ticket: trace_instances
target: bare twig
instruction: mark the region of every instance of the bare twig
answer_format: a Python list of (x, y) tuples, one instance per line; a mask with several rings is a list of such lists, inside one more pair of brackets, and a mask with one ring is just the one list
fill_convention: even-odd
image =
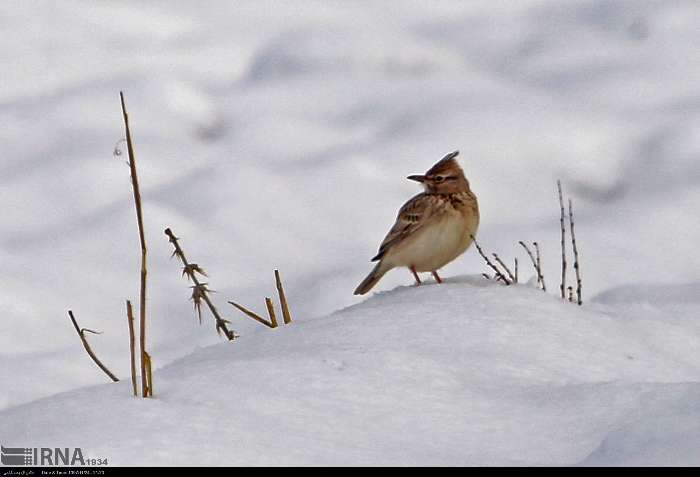
[(541, 279), (542, 290), (546, 292), (546, 288), (544, 276), (542, 272), (541, 259), (540, 251), (539, 247), (538, 242), (533, 242), (533, 245), (536, 251), (536, 260), (537, 266), (536, 266), (538, 273), (540, 281)]
[(287, 324), (291, 323), (291, 316), (282, 283), (279, 271), (277, 269), (274, 271), (276, 283), (276, 286), (278, 293), (283, 316), (284, 323)]
[(505, 270), (512, 284), (513, 283), (517, 283), (517, 278), (516, 280), (515, 276), (508, 267), (499, 257), (496, 253), (492, 254), (497, 263)]
[(536, 242), (534, 243), (536, 250), (538, 254), (536, 259), (529, 247), (522, 241), (519, 241), (519, 244), (524, 248), (528, 255), (537, 274), (537, 282), (540, 287), (545, 291), (546, 291), (544, 284), (544, 279), (542, 275), (539, 259), (539, 249)]
[(89, 332), (95, 334), (100, 334), (97, 332), (92, 330), (86, 329), (81, 329), (78, 324), (71, 309), (70, 311), (69, 309), (68, 314), (76, 331), (78, 334), (87, 353), (93, 361), (104, 373), (108, 375), (110, 379), (114, 382), (118, 382), (120, 380), (100, 361), (92, 350), (85, 336), (85, 332)]
[(146, 296), (147, 274), (147, 252), (140, 191), (132, 140), (130, 130), (128, 116), (125, 105), (124, 94), (120, 91), (121, 106), (125, 128), (128, 156), (132, 182), (132, 186), (137, 217), (137, 221), (141, 250), (140, 294), (139, 308), (140, 322), (140, 337), (142, 392), (142, 396), (146, 397), (147, 380), (146, 371)]
[(582, 281), (580, 275), (580, 269), (577, 245), (575, 234), (573, 213), (572, 202), (569, 198), (568, 204), (569, 208), (569, 212), (570, 228), (572, 245), (574, 256), (574, 265), (573, 265), (576, 275), (577, 284), (576, 293), (577, 303), (579, 306), (582, 305)]
[(573, 303), (573, 288), (572, 286), (568, 286), (567, 289), (568, 297), (568, 301), (571, 303)]
[(270, 322), (253, 312), (244, 307), (243, 306), (232, 301), (227, 302), (232, 305), (248, 316), (270, 328), (275, 328), (272, 322)]
[(518, 261), (517, 257), (515, 258), (514, 259), (514, 268), (515, 282), (517, 283), (519, 282), (519, 278), (518, 274), (519, 274), (518, 264), (519, 266)]
[(276, 328), (278, 326), (274, 309), (274, 306), (272, 300), (268, 297), (266, 297), (265, 300), (269, 318), (272, 328)]
[(566, 299), (565, 290), (566, 292), (566, 271), (567, 267), (565, 239), (566, 234), (565, 227), (565, 214), (561, 182), (559, 179), (557, 182), (558, 194), (560, 206), (561, 243), (562, 267), (560, 290), (562, 299)]
[(509, 280), (501, 272), (489, 259), (484, 253), (482, 249), (476, 239), (472, 234), (471, 236), (472, 240), (476, 247), (478, 252), (482, 257), (485, 261), (488, 266), (495, 272), (495, 279), (503, 281), (506, 285), (510, 285)]
[(173, 244), (174, 250), (173, 256), (179, 257), (184, 267), (183, 271), (194, 284), (192, 298), (195, 304), (195, 308), (198, 312), (201, 321), (201, 300), (205, 302), (215, 319), (217, 333), (223, 332), (226, 337), (230, 340), (234, 340), (237, 336), (234, 331), (228, 329), (229, 322), (221, 317), (218, 311), (210, 299), (208, 295), (209, 290), (206, 283), (201, 283), (197, 277), (196, 272), (202, 274), (204, 272), (195, 264), (190, 264), (187, 260), (185, 255), (179, 244), (178, 239), (173, 233), (170, 228), (165, 228), (165, 234), (169, 237), (169, 241)]
[(537, 273), (538, 281), (538, 285), (540, 284), (539, 275), (535, 258), (532, 253), (528, 246), (523, 242), (525, 241), (519, 241), (518, 243), (522, 246), (528, 255), (531, 260), (533, 267)]
[(135, 345), (134, 323), (134, 319), (132, 306), (131, 301), (127, 300), (126, 303), (127, 309), (128, 327), (129, 333), (130, 355), (130, 366), (131, 376), (133, 391), (134, 396), (138, 396), (138, 389), (136, 375), (136, 368)]
[(482, 276), (488, 280), (491, 280), (491, 278), (488, 274), (484, 273), (482, 273)]

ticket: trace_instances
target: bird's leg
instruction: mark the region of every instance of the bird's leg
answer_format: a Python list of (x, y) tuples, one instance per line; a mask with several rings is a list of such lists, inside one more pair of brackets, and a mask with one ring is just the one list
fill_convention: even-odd
[(439, 284), (443, 283), (443, 281), (438, 274), (437, 271), (432, 271), (434, 272), (431, 272), (437, 283)]
[(411, 266), (410, 269), (416, 281), (416, 286), (421, 285), (422, 282), (421, 281), (415, 269), (415, 266)]

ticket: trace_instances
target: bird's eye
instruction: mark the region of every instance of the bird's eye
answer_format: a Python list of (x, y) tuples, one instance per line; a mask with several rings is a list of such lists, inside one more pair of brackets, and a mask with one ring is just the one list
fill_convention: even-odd
[(442, 176), (436, 176), (435, 178), (435, 182), (439, 182), (437, 183), (444, 181), (444, 177)]

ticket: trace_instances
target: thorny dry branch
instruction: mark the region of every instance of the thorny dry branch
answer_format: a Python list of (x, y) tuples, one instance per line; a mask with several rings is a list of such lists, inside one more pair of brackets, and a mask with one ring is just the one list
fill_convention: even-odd
[(169, 241), (173, 244), (174, 249), (173, 256), (177, 256), (181, 261), (183, 265), (183, 274), (187, 276), (194, 284), (192, 287), (193, 291), (191, 298), (194, 302), (195, 309), (199, 317), (201, 323), (201, 305), (202, 301), (207, 305), (215, 319), (217, 333), (223, 333), (229, 340), (233, 340), (239, 336), (236, 333), (228, 328), (229, 321), (222, 318), (218, 311), (207, 294), (212, 291), (208, 289), (207, 283), (201, 283), (197, 277), (197, 273), (206, 276), (202, 269), (196, 264), (188, 262), (186, 257), (182, 249), (179, 244), (178, 239), (171, 230), (170, 228), (166, 228), (164, 233), (169, 237)]

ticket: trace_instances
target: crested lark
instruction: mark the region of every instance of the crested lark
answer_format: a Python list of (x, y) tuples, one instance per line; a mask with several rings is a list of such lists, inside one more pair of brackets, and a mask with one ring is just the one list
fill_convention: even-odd
[(355, 291), (355, 295), (365, 295), (390, 269), (406, 266), (412, 272), (417, 284), (421, 283), (417, 273), (430, 271), (438, 283), (443, 282), (436, 271), (466, 251), (472, 242), (471, 236), (475, 235), (479, 224), (479, 211), (476, 197), (470, 189), (469, 183), (455, 158), (460, 152), (456, 151), (447, 155), (437, 163), (423, 175), (412, 175), (407, 178), (422, 183), (424, 192), (413, 197), (401, 207), (395, 223), (381, 244), (378, 253), (372, 260), (379, 262)]

